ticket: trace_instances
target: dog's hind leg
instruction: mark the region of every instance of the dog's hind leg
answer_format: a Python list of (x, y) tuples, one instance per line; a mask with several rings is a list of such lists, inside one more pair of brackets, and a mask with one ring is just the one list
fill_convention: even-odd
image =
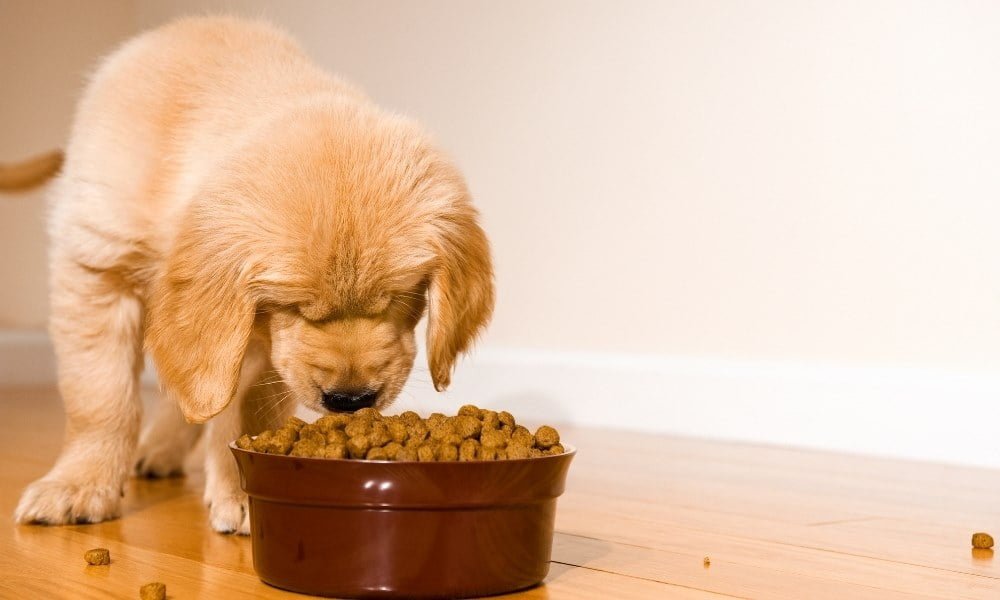
[(67, 417), (64, 447), (50, 472), (25, 489), (15, 513), (16, 521), (55, 524), (101, 521), (119, 516), (124, 485), (131, 465), (141, 416), (138, 381), (142, 365), (142, 306), (119, 276), (74, 259), (56, 245), (52, 257), (50, 330), (58, 361), (59, 390), (63, 399)]
[(177, 403), (164, 395), (160, 395), (156, 411), (148, 425), (141, 434), (135, 462), (135, 474), (141, 477), (156, 478), (177, 476), (182, 474), (185, 459), (202, 434), (204, 426), (188, 423), (184, 418)]

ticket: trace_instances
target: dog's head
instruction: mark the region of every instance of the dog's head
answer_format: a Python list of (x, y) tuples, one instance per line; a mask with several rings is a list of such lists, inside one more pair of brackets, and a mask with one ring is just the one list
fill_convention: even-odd
[(414, 327), (428, 309), (427, 355), (434, 384), (439, 391), (448, 386), (456, 357), (466, 350), (491, 317), (494, 298), (489, 248), (462, 178), (415, 126), (404, 120), (354, 108), (317, 107), (272, 124), (221, 168), (219, 177), (207, 183), (189, 205), (178, 229), (179, 233), (148, 300), (147, 342), (165, 387), (175, 394), (187, 419), (201, 423), (221, 411), (235, 396), (245, 351), (253, 334), (269, 342), (272, 364), (299, 400), (313, 409), (352, 410), (370, 405), (383, 408), (397, 396), (410, 372), (415, 354)]

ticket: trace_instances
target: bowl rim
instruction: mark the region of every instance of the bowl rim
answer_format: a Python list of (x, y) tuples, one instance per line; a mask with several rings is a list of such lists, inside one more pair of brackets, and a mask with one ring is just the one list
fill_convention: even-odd
[(304, 457), (281, 454), (273, 454), (244, 449), (236, 446), (236, 442), (232, 441), (228, 445), (231, 451), (263, 456), (274, 457), (281, 459), (290, 459), (312, 461), (316, 461), (324, 463), (363, 464), (391, 465), (395, 464), (402, 465), (450, 465), (463, 464), (467, 465), (484, 464), (497, 464), (522, 463), (570, 456), (574, 456), (577, 452), (577, 447), (569, 444), (563, 444), (564, 452), (560, 454), (514, 459), (459, 461), (412, 461), (378, 460), (339, 458), (313, 457)]

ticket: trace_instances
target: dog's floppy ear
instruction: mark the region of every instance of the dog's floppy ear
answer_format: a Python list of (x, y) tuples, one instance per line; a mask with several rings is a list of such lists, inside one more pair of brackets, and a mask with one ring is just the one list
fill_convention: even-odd
[(256, 302), (250, 292), (249, 281), (253, 270), (246, 232), (241, 230), (240, 219), (224, 215), (224, 203), (195, 202), (190, 208), (181, 227), (182, 233), (166, 259), (164, 268), (147, 303), (146, 344), (154, 360), (161, 383), (168, 393), (176, 398), (188, 422), (203, 423), (223, 410), (235, 395), (243, 360), (255, 318)]
[(457, 356), (466, 350), (490, 320), (494, 305), (493, 273), (488, 241), (481, 227), (477, 224), (475, 211), (466, 204), (459, 213), (448, 218), (442, 228), (437, 250), (436, 266), (431, 276), (428, 291), (429, 319), (427, 334), (428, 360), (435, 389), (442, 391), (448, 387)]

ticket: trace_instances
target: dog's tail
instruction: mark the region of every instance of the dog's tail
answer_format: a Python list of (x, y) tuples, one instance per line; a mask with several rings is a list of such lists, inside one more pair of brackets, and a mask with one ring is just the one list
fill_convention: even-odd
[(26, 190), (40, 185), (55, 175), (61, 167), (64, 161), (64, 153), (60, 150), (56, 150), (36, 156), (21, 162), (12, 164), (0, 163), (0, 191), (15, 191)]

